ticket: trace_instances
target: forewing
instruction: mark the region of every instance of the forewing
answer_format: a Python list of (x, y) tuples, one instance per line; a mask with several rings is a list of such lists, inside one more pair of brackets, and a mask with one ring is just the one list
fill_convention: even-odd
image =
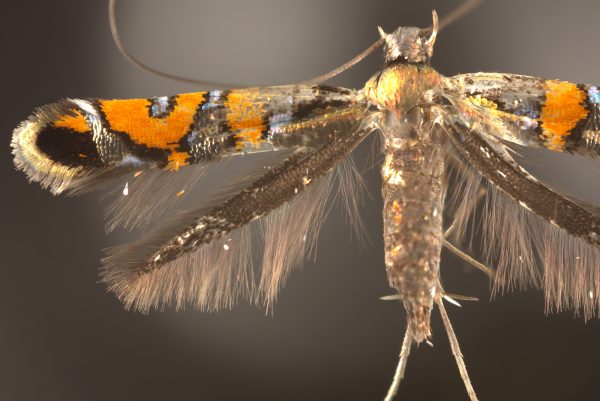
[(600, 150), (600, 95), (596, 86), (519, 75), (491, 73), (461, 74), (448, 79), (446, 90), (453, 98), (465, 100), (458, 107), (465, 113), (474, 108), (503, 125), (489, 134), (511, 143), (529, 147), (542, 148), (558, 152), (565, 152), (594, 157), (598, 157)]
[[(117, 200), (107, 210), (109, 218), (107, 228), (111, 230), (119, 226), (143, 228), (174, 208), (187, 196), (206, 173), (207, 167), (216, 165), (218, 161), (242, 155), (270, 152), (271, 164), (277, 164), (297, 148), (316, 149), (327, 142), (338, 122), (349, 118), (347, 114), (364, 105), (355, 91), (319, 85), (307, 86), (296, 85), (226, 91), (218, 90), (147, 99), (111, 100), (68, 100), (41, 107), (15, 130), (12, 143), (16, 166), (25, 172), (31, 181), (36, 181), (56, 194), (61, 192), (80, 193), (103, 186), (117, 195)], [(249, 177), (255, 176), (254, 171), (245, 171)]]

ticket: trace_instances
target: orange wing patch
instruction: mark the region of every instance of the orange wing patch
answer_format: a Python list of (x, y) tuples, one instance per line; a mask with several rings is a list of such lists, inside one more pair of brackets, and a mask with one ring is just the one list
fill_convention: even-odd
[(262, 133), (266, 128), (264, 121), (264, 100), (256, 90), (239, 90), (230, 92), (224, 104), (228, 111), (227, 116), (228, 125), (235, 134), (237, 150), (243, 150), (245, 146), (249, 145), (255, 148), (259, 148), (265, 141), (262, 137)]
[(164, 118), (150, 118), (149, 109), (152, 103), (147, 99), (115, 100), (100, 100), (100, 106), (109, 124), (112, 129), (126, 133), (135, 143), (170, 151), (167, 168), (175, 170), (182, 166), (186, 165), (187, 153), (177, 151), (181, 139), (190, 131), (194, 123), (194, 116), (198, 107), (204, 100), (205, 91), (178, 95), (176, 99), (176, 105), (169, 115)]
[(588, 113), (583, 104), (586, 98), (586, 94), (574, 84), (567, 82), (555, 80), (545, 82), (546, 100), (542, 107), (540, 119), (542, 123), (542, 138), (546, 140), (546, 145), (548, 149), (556, 151), (562, 151), (566, 143), (566, 138), (571, 134), (571, 130), (583, 119), (587, 118)]
[(90, 131), (90, 127), (87, 122), (84, 115), (82, 115), (80, 111), (76, 109), (70, 109), (75, 115), (63, 115), (53, 122), (54, 126), (63, 128), (67, 128), (72, 130), (78, 133), (87, 133)]

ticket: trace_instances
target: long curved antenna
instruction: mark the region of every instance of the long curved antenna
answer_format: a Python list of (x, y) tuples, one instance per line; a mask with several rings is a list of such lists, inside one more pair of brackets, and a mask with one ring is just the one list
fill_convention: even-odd
[[(381, 38), (364, 51), (346, 63), (327, 73), (311, 79), (301, 82), (302, 84), (317, 83), (321, 83), (334, 77), (347, 70), (371, 54), (385, 43), (385, 38)], [(439, 28), (435, 30), (436, 33), (463, 17), (469, 13), (483, 2), (483, 0), (467, 0), (441, 19), (439, 24)], [(432, 26), (432, 30), (436, 27)]]
[[(227, 84), (218, 82), (199, 80), (168, 73), (149, 66), (138, 59), (127, 50), (122, 43), (116, 22), (115, 13), (115, 6), (116, 0), (109, 0), (109, 23), (113, 40), (120, 53), (131, 63), (142, 70), (161, 77), (202, 86), (211, 86), (225, 88), (245, 87), (246, 85)], [(385, 43), (385, 38), (380, 38), (369, 47), (351, 60), (329, 72), (313, 78), (299, 82), (302, 84), (314, 84), (326, 81), (346, 71), (370, 55)], [(447, 15), (440, 21), (438, 31), (440, 31), (465, 15), (481, 4), (483, 0), (467, 0)]]
[(439, 27), (438, 31), (442, 30), (471, 12), (477, 7), (483, 3), (483, 0), (466, 0), (448, 14), (443, 17), (439, 23)]
[(368, 48), (352, 59), (344, 64), (327, 73), (313, 78), (308, 80), (302, 81), (301, 84), (320, 83), (330, 79), (349, 69), (367, 57), (380, 47), (385, 43), (385, 38), (381, 38), (375, 42)]
[(110, 27), (113, 40), (120, 53), (131, 63), (142, 70), (161, 77), (171, 79), (177, 81), (203, 86), (212, 86), (226, 89), (236, 87), (243, 87), (247, 85), (235, 85), (209, 81), (198, 80), (180, 76), (164, 72), (149, 66), (142, 62), (130, 53), (124, 46), (120, 37), (116, 22), (115, 13), (115, 6), (116, 0), (109, 0), (108, 9)]

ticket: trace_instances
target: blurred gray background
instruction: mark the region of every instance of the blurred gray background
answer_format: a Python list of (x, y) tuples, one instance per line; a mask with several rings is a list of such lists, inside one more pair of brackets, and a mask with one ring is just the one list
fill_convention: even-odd
[[(0, 300), (0, 401), (165, 400), (382, 400), (393, 373), (405, 326), (402, 305), (377, 300), (389, 293), (383, 262), (381, 207), (378, 167), (364, 173), (372, 194), (363, 211), (371, 243), (362, 252), (351, 238), (343, 217), (335, 210), (322, 229), (316, 263), (308, 263), (291, 276), (271, 316), (246, 304), (218, 314), (155, 312), (147, 316), (124, 311), (119, 302), (99, 284), (96, 271), (103, 248), (118, 243), (123, 238), (103, 235), (102, 208), (94, 195), (77, 198), (55, 198), (14, 171), (9, 146), (12, 130), (37, 106), (66, 97), (145, 97), (193, 91), (197, 88), (160, 79), (135, 69), (119, 55), (110, 38), (105, 1), (56, 0), (49, 2), (18, 1), (5, 4), (0, 15), (2, 146), (0, 173), (2, 178)], [(135, 54), (153, 66), (174, 73), (232, 83), (269, 85), (293, 82), (323, 73), (351, 58), (378, 38), (377, 24), (390, 31), (399, 25), (428, 26), (432, 7), (442, 15), (454, 8), (458, 1), (375, 0), (365, 1), (268, 0), (256, 1), (127, 1), (117, 8), (124, 41)], [(487, 279), (444, 252), (442, 270), (447, 290), (483, 298), (449, 310), (480, 400), (596, 400), (600, 398), (600, 322), (575, 318), (571, 311), (545, 317), (541, 292), (513, 293), (489, 301), (489, 285)], [(599, 82), (599, 1), (490, 1), (439, 35), (433, 64), (443, 74), (483, 71), (511, 72), (588, 83)], [(397, 400), (467, 400), (436, 311), (433, 322), (435, 348), (422, 346), (413, 353)], [(559, 160), (546, 165), (582, 196), (598, 201), (597, 176)], [(359, 88), (381, 64), (376, 55), (331, 83)]]

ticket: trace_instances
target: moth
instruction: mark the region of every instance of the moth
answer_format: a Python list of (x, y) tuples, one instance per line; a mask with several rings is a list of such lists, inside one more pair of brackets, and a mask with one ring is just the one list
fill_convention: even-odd
[[(378, 131), (382, 137), (385, 160), (382, 167), (384, 206), (386, 270), (394, 295), (407, 309), (408, 327), (396, 383), (402, 375), (410, 346), (430, 338), (430, 313), (436, 303), (442, 311), (444, 290), (439, 280), (440, 254), (448, 228), (458, 238), (467, 233), (475, 209), (482, 204), (487, 223), (482, 237), (497, 286), (536, 284), (544, 287), (549, 309), (571, 307), (592, 318), (598, 311), (597, 245), (598, 217), (594, 208), (538, 181), (517, 163), (507, 143), (593, 157), (597, 147), (598, 93), (597, 87), (504, 74), (467, 74), (446, 79), (429, 66), (437, 33), (436, 14), (431, 28), (401, 28), (390, 34), (381, 31), (386, 66), (359, 91), (317, 84), (225, 91), (213, 91), (139, 100), (70, 100), (42, 107), (16, 130), (12, 141), (16, 166), (54, 193), (78, 193), (105, 186), (113, 189), (115, 181), (126, 179), (108, 226), (143, 227), (174, 208), (204, 174), (223, 159), (268, 154), (267, 160), (249, 166), (239, 179), (207, 198), (199, 199), (192, 209), (136, 243), (113, 249), (103, 262), (102, 278), (128, 307), (143, 311), (168, 305), (183, 307), (186, 303), (208, 311), (231, 306), (238, 295), (269, 306), (294, 265), (309, 251), (332, 185), (332, 173), (361, 141)], [(452, 329), (446, 326), (470, 397), (475, 400)], [(256, 263), (250, 255), (256, 247), (251, 233), (264, 237), (263, 260)], [(343, 181), (353, 174), (353, 167), (342, 166), (336, 179)], [(352, 207), (352, 195), (347, 184), (341, 192)], [(444, 228), (444, 212), (455, 219)], [(480, 199), (481, 188), (485, 186), (485, 200)]]

